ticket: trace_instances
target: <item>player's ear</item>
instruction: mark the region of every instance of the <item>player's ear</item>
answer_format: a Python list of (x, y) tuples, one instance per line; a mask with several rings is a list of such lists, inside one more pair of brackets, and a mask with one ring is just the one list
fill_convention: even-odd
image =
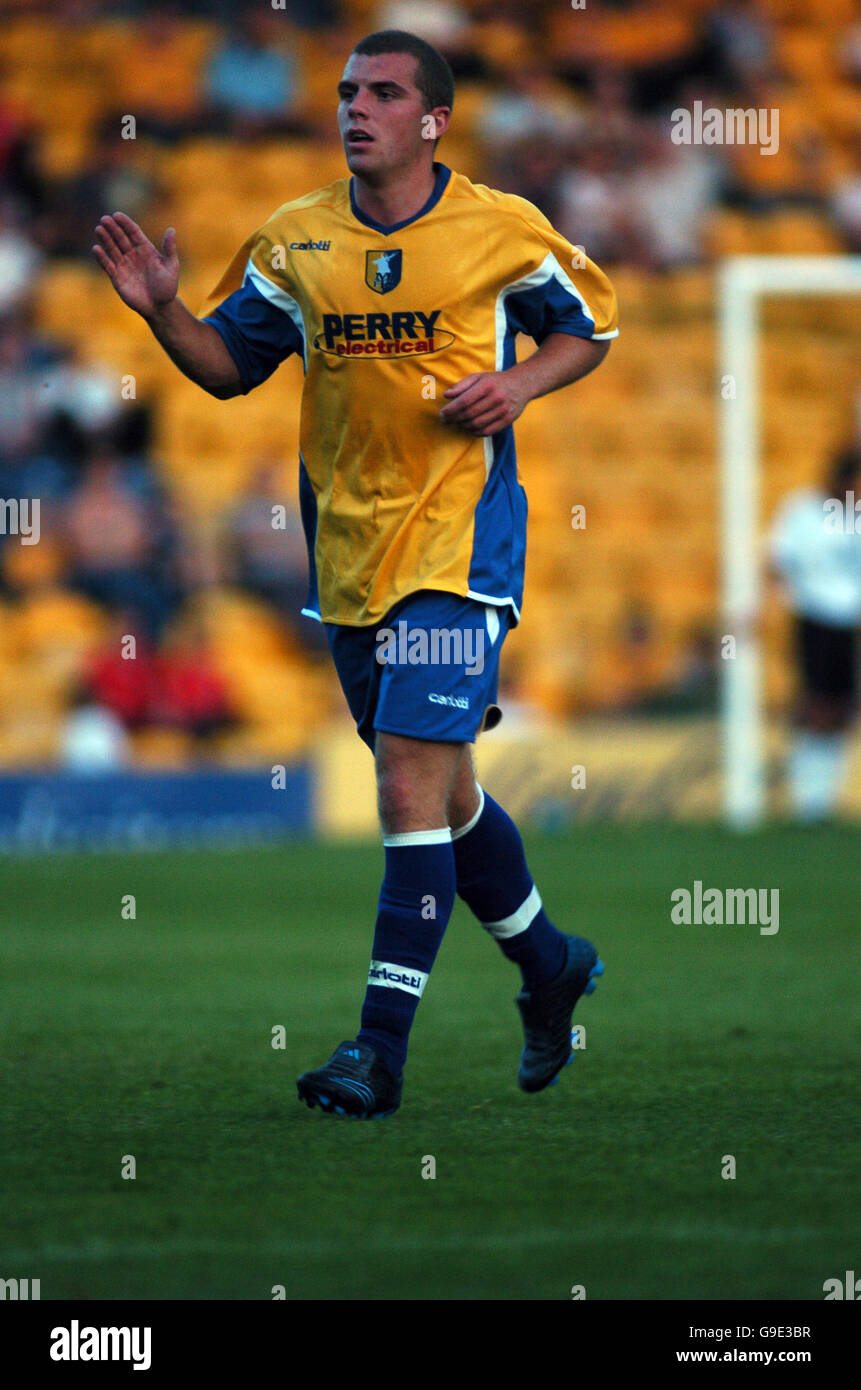
[(424, 120), (428, 128), (429, 135), (434, 141), (439, 140), (448, 128), (451, 116), (451, 109), (444, 106), (438, 106), (425, 116)]

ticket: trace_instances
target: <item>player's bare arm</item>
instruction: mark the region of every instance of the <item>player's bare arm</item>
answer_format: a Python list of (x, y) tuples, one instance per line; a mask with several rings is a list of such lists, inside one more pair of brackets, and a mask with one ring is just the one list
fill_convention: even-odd
[(609, 342), (578, 338), (561, 332), (548, 336), (538, 351), (527, 359), (503, 371), (470, 374), (444, 393), (449, 403), (440, 410), (440, 418), (447, 423), (455, 424), (476, 435), (492, 435), (512, 424), (520, 415), (530, 401), (581, 379), (601, 363), (609, 350)]
[(181, 371), (210, 394), (220, 399), (226, 399), (241, 393), (243, 387), (235, 364), (218, 331), (196, 318), (178, 298), (179, 266), (174, 228), (167, 228), (160, 252), (132, 219), (122, 212), (102, 217), (95, 233), (98, 243), (91, 249), (123, 302), (144, 318), (156, 338)]

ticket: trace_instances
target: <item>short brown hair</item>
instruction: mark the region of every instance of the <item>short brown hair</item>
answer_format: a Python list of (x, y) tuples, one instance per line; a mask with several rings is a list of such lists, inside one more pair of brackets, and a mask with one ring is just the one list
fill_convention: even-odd
[(452, 108), (454, 97), (454, 78), (448, 62), (440, 52), (420, 37), (406, 31), (390, 29), (371, 33), (354, 46), (353, 53), (364, 56), (374, 56), (391, 53), (408, 53), (417, 59), (416, 84), (424, 97), (429, 111), (439, 106)]

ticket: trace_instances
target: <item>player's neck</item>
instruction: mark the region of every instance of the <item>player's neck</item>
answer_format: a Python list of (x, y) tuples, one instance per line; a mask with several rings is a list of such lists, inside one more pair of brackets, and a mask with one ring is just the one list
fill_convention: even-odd
[(391, 179), (368, 185), (359, 175), (354, 175), (353, 191), (356, 206), (361, 213), (386, 227), (404, 222), (415, 216), (430, 199), (436, 180), (436, 168), (423, 163), (405, 174), (402, 170), (392, 174)]

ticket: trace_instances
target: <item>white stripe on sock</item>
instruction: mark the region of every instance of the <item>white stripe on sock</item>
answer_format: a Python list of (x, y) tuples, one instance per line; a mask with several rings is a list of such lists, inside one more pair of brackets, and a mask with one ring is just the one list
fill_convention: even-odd
[(820, 819), (831, 813), (839, 799), (847, 767), (848, 736), (841, 734), (822, 734), (799, 730), (793, 745), (789, 762), (790, 795), (795, 813), (802, 820)]
[(394, 847), (441, 844), (450, 842), (452, 835), (451, 828), (447, 826), (437, 829), (398, 833), (383, 836), (383, 847)]
[(451, 837), (453, 841), (469, 833), (475, 826), (480, 818), (484, 808), (485, 800), (485, 796), (482, 788), (476, 784), (479, 795), (479, 803), (478, 808), (472, 818), (463, 826), (451, 832)]
[(504, 940), (520, 934), (528, 928), (542, 907), (542, 900), (534, 884), (532, 890), (524, 902), (514, 913), (500, 921), (482, 924), (487, 931), (497, 940)]

